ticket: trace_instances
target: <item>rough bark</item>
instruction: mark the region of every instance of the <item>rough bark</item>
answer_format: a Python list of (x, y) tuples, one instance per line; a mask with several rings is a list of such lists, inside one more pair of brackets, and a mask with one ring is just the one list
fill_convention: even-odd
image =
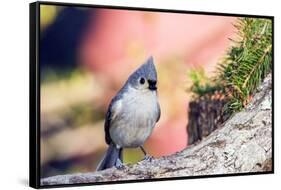
[(272, 92), (271, 75), (269, 75), (258, 89), (250, 104), (242, 111), (234, 115), (223, 124), (223, 126), (217, 129), (207, 137), (198, 143), (191, 146), (182, 151), (172, 155), (150, 160), (145, 160), (133, 165), (126, 165), (121, 169), (112, 168), (103, 171), (87, 173), (81, 173), (49, 177), (41, 180), (41, 185), (67, 184), (97, 182), (126, 180), (135, 180), (172, 177), (205, 175), (238, 173), (268, 171), (272, 171)]

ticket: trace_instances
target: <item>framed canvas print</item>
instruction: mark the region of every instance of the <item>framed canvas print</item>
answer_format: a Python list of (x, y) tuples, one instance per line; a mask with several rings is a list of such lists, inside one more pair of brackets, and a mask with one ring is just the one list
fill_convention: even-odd
[(224, 176), (266, 174), (274, 172), (273, 117), (273, 92), (274, 46), (273, 42), (274, 20), (273, 16), (202, 12), (182, 10), (157, 9), (47, 2), (35, 2), (30, 4), (30, 186), (35, 188), (152, 181)]

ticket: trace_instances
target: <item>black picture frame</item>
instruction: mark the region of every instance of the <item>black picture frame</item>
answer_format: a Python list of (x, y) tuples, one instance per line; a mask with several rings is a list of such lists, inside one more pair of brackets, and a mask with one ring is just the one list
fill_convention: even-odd
[[(29, 67), (30, 71), (29, 80), (29, 121), (30, 125), (29, 130), (29, 185), (34, 188), (48, 188), (61, 187), (78, 186), (108, 184), (140, 182), (155, 181), (169, 180), (190, 179), (218, 177), (241, 176), (247, 175), (270, 174), (274, 174), (274, 16), (259, 15), (239, 14), (229, 13), (207, 12), (198, 11), (178, 10), (162, 9), (152, 8), (132, 7), (120, 6), (98, 5), (89, 4), (69, 3), (40, 1), (29, 4), (29, 10), (30, 14), (29, 23), (30, 64)], [(136, 180), (116, 181), (92, 183), (52, 185), (48, 186), (40, 184), (40, 60), (39, 48), (40, 46), (40, 5), (50, 5), (82, 7), (99, 8), (126, 10), (132, 10), (147, 11), (160, 12), (181, 13), (205, 15), (230, 16), (241, 17), (264, 18), (272, 20), (272, 171), (249, 173), (226, 174), (222, 174), (203, 176), (189, 176), (155, 179), (143, 179), (142, 181)]]

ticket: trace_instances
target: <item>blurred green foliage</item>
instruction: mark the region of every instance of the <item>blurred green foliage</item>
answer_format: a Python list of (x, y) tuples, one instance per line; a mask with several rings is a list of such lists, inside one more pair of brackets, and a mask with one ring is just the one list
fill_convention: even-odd
[(130, 149), (126, 148), (128, 149), (124, 149), (123, 152), (123, 159), (124, 163), (136, 163), (144, 158), (144, 155), (140, 148), (134, 149), (136, 148), (132, 149), (132, 148)]
[(88, 74), (83, 69), (79, 68), (69, 69), (65, 68), (64, 70), (59, 70), (44, 68), (44, 72), (42, 72), (41, 79), (41, 83), (42, 85), (47, 84), (53, 82), (57, 82), (62, 80), (75, 81), (80, 79), (78, 78), (80, 78), (86, 74)]
[(206, 94), (211, 94), (215, 92), (216, 91), (221, 89), (220, 85), (214, 85), (215, 81), (214, 81), (206, 76), (206, 74), (203, 68), (201, 67), (200, 67), (196, 69), (191, 69), (188, 74), (189, 77), (192, 81), (192, 85), (189, 90), (190, 91), (194, 94), (200, 97)]

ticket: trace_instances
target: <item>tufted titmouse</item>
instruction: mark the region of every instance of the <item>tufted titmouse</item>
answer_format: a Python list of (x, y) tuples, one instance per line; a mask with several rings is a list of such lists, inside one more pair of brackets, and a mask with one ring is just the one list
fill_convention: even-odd
[(143, 148), (143, 144), (151, 134), (153, 129), (161, 114), (157, 96), (157, 73), (151, 56), (150, 58), (133, 73), (129, 77), (125, 84), (117, 94), (111, 101), (106, 115), (104, 128), (105, 130), (105, 138), (106, 142), (109, 146), (107, 151), (97, 168), (97, 170), (102, 170), (113, 167), (122, 167), (122, 148), (135, 148), (140, 147), (145, 155), (145, 158), (149, 158)]

